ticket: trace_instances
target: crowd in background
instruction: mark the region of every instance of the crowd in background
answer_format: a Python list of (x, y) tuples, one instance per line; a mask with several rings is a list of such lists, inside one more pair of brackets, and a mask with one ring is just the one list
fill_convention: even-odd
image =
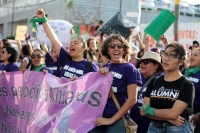
[[(142, 133), (149, 132), (147, 133), (165, 132), (170, 133), (176, 131), (187, 133), (190, 133), (189, 119), (189, 115), (195, 114), (194, 115), (191, 120), (193, 125), (198, 125), (200, 109), (200, 49), (198, 41), (194, 41), (189, 50), (186, 50), (182, 44), (178, 42), (169, 42), (166, 35), (161, 35), (160, 38), (164, 45), (162, 49), (149, 47), (150, 37), (146, 37), (144, 42), (140, 39), (140, 35), (136, 34), (136, 39), (140, 45), (140, 50), (135, 47), (131, 47), (130, 37), (134, 31), (130, 28), (130, 36), (126, 39), (120, 35), (116, 34), (106, 36), (102, 33), (99, 34), (99, 40), (93, 37), (92, 37), (85, 41), (80, 37), (72, 39), (69, 47), (65, 48), (58, 39), (46, 21), (42, 25), (52, 45), (51, 50), (44, 44), (40, 44), (40, 49), (34, 49), (29, 41), (31, 35), (25, 34), (27, 45), (21, 45), (21, 41), (17, 40), (18, 48), (20, 52), (19, 60), (18, 58), (17, 51), (9, 44), (8, 40), (4, 39), (0, 41), (0, 70), (2, 73), (18, 71), (36, 71), (47, 72), (61, 78), (69, 78), (73, 81), (89, 72), (99, 72), (106, 75), (110, 72), (113, 74), (114, 79), (111, 87), (121, 107), (119, 111), (112, 98), (108, 98), (102, 117), (97, 119), (94, 123), (96, 127), (89, 132), (94, 133), (111, 133), (113, 132), (118, 133), (126, 132), (122, 118), (123, 115), (129, 124), (129, 116), (137, 123), (138, 127), (137, 132)], [(40, 18), (44, 18), (45, 14), (43, 10), (39, 9), (36, 15)], [(99, 27), (104, 23), (100, 20)]]

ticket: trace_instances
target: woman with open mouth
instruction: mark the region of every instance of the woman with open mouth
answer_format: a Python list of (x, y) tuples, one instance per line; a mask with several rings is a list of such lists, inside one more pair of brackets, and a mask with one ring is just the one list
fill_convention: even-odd
[(185, 66), (186, 55), (186, 51), (183, 45), (177, 42), (175, 42), (168, 45), (167, 46), (164, 51), (161, 52), (162, 63), (164, 71), (164, 75), (153, 79), (149, 84), (147, 88), (143, 102), (143, 106), (140, 109), (140, 114), (147, 117), (151, 119), (151, 122), (148, 129), (147, 133), (170, 133), (175, 132), (186, 133), (190, 133), (189, 125), (187, 120), (188, 120), (190, 113), (189, 111), (193, 105), (194, 95), (194, 88), (193, 84), (189, 81), (182, 75), (181, 71)]
[(195, 94), (193, 106), (194, 108), (194, 115), (191, 120), (192, 124), (195, 126), (197, 126), (197, 122), (199, 121), (200, 105), (200, 48), (194, 48), (191, 53), (189, 64), (190, 66), (189, 68), (185, 70), (184, 74), (187, 78), (189, 80), (194, 84), (195, 88)]
[(44, 51), (43, 51), (39, 49), (35, 49), (32, 54), (31, 57), (32, 62), (31, 71), (33, 71), (46, 72), (47, 71), (52, 74), (52, 71), (48, 68), (45, 66), (45, 55)]
[(0, 67), (0, 71), (3, 72), (10, 72), (19, 71), (18, 67), (14, 64), (16, 60), (17, 55), (17, 51), (13, 48), (8, 46), (3, 46), (0, 52), (0, 61), (1, 59)]
[(102, 118), (97, 118), (95, 122), (94, 123), (96, 127), (89, 132), (94, 133), (125, 133), (126, 131), (125, 126), (123, 122), (122, 117), (124, 117), (126, 122), (129, 122), (129, 113), (127, 113), (130, 109), (136, 102), (137, 96), (136, 97), (137, 92), (137, 88), (138, 84), (141, 84), (141, 77), (138, 70), (129, 62), (125, 62), (125, 57), (129, 54), (130, 50), (130, 47), (127, 41), (120, 35), (116, 34), (112, 34), (105, 40), (101, 52), (103, 56), (107, 57), (110, 61), (110, 63), (106, 64), (104, 67), (99, 69), (99, 72), (105, 75), (106, 75), (110, 72), (113, 76), (113, 82), (111, 86), (111, 90), (112, 90), (116, 98), (121, 108), (118, 110), (112, 98), (113, 97), (109, 97), (106, 104), (105, 108), (103, 112)]
[[(84, 52), (87, 48), (85, 41), (81, 38), (73, 38), (68, 49), (68, 51), (63, 47), (61, 42), (58, 39), (56, 35), (47, 22), (45, 22), (41, 24), (43, 26), (45, 31), (53, 46), (53, 47), (58, 55), (59, 56), (58, 59), (59, 62), (62, 62), (61, 67), (61, 77), (68, 78), (69, 78), (72, 80), (76, 79), (76, 78), (81, 76), (87, 73), (88, 72), (95, 72), (98, 70), (98, 66), (91, 62), (86, 59), (84, 59), (83, 54)], [(45, 12), (40, 8), (37, 13), (37, 15), (38, 17), (43, 19), (45, 16)]]

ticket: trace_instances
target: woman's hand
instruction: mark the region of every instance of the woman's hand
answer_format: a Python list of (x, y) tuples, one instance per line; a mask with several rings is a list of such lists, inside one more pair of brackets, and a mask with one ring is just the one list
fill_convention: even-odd
[(150, 36), (147, 36), (144, 41), (144, 44), (147, 45), (149, 44), (150, 40)]
[(140, 107), (140, 112), (141, 116), (145, 116), (145, 114), (144, 109), (143, 111)]
[(94, 123), (95, 126), (108, 125), (110, 125), (114, 123), (115, 121), (111, 118), (97, 118), (95, 122)]
[(4, 70), (2, 71), (0, 71), (2, 74), (6, 74), (6, 71)]
[(43, 9), (41, 8), (39, 8), (39, 9), (36, 14), (37, 14), (37, 17), (42, 18), (46, 17), (45, 16), (45, 13)]
[(76, 76), (74, 77), (73, 77), (69, 80), (72, 81), (73, 81), (77, 79), (79, 77)]
[(27, 69), (21, 69), (21, 70), (23, 74), (26, 70)]
[(137, 33), (135, 37), (135, 38), (139, 43), (140, 39), (141, 41), (139, 33)]
[(101, 68), (97, 71), (100, 73), (106, 76), (107, 76), (109, 72), (109, 68), (108, 67), (104, 67), (102, 68)]
[(48, 73), (48, 70), (43, 70), (43, 73), (46, 74)]
[(170, 123), (176, 126), (182, 126), (184, 122), (185, 119), (183, 117), (179, 116), (177, 119), (173, 120), (168, 120)]
[(163, 43), (164, 44), (168, 44), (168, 39), (166, 35), (164, 35), (166, 34), (162, 35), (161, 34), (160, 39)]
[(192, 118), (190, 122), (190, 124), (193, 120), (193, 124), (195, 127), (199, 119), (199, 114), (197, 112)]

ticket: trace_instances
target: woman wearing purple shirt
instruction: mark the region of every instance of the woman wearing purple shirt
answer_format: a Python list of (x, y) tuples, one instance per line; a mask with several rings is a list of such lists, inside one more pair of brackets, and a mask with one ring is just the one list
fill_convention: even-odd
[[(67, 51), (63, 46), (62, 48), (62, 44), (58, 39), (56, 35), (47, 22), (43, 22), (42, 25), (56, 52), (59, 56), (58, 61), (66, 64), (63, 65), (63, 64), (60, 65), (64, 67), (61, 68), (61, 77), (68, 78), (72, 79), (73, 80), (87, 73), (86, 68), (87, 59), (85, 59), (83, 58), (83, 54), (86, 49), (86, 44), (83, 40), (82, 38), (75, 38), (72, 40), (68, 49), (70, 49)], [(42, 10), (44, 9), (39, 9), (37, 13), (37, 16), (40, 18), (44, 18), (45, 16), (45, 12)], [(95, 72), (98, 70), (98, 66), (93, 63), (91, 63), (91, 68), (90, 72)], [(65, 63), (66, 58), (68, 58), (68, 61)]]
[(0, 54), (0, 61), (1, 59), (2, 63), (0, 63), (0, 71), (8, 72), (12, 72), (20, 70), (18, 68), (14, 63), (16, 60), (17, 55), (17, 51), (13, 48), (8, 46), (5, 46), (1, 49)]
[(112, 89), (121, 107), (120, 110), (118, 110), (112, 98), (108, 98), (108, 100), (105, 107), (102, 118), (97, 118), (95, 122), (94, 122), (96, 126), (95, 128), (91, 130), (91, 133), (125, 133), (125, 127), (122, 118), (124, 115), (127, 121), (129, 120), (129, 114), (128, 112), (132, 106), (136, 103), (137, 95), (136, 97), (137, 92), (137, 88), (138, 84), (141, 84), (141, 78), (140, 74), (136, 68), (130, 63), (125, 61), (125, 57), (129, 54), (130, 48), (129, 44), (127, 42), (122, 36), (117, 34), (113, 34), (105, 40), (102, 50), (102, 55), (106, 57), (110, 60), (110, 63), (105, 65), (105, 67), (100, 69), (99, 72), (103, 74), (107, 74), (110, 71), (113, 75), (113, 82), (111, 86)]
[(58, 77), (60, 77), (61, 72), (60, 70), (61, 64), (58, 60), (58, 55), (55, 50), (55, 49), (52, 48), (51, 52), (48, 52), (48, 49), (46, 45), (41, 45), (42, 48), (45, 53), (45, 63), (48, 68), (53, 72), (52, 74)]

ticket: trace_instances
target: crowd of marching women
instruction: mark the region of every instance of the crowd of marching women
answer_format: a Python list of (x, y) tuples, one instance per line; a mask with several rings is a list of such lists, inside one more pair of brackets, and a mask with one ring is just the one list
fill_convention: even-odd
[[(95, 38), (89, 38), (86, 42), (81, 38), (77, 37), (72, 40), (67, 50), (59, 40), (56, 35), (47, 22), (43, 9), (39, 9), (37, 15), (52, 45), (52, 49), (50, 51), (45, 44), (41, 44), (41, 49), (33, 49), (28, 39), (30, 36), (26, 35), (27, 45), (21, 45), (20, 41), (17, 41), (20, 54), (22, 58), (20, 66), (16, 65), (17, 52), (5, 39), (0, 41), (0, 61), (1, 59), (0, 70), (4, 73), (18, 71), (39, 71), (48, 72), (60, 78), (70, 78), (72, 81), (89, 72), (99, 72), (104, 75), (106, 75), (110, 72), (113, 76), (113, 82), (111, 88), (120, 106), (120, 109), (117, 108), (113, 99), (109, 97), (101, 118), (97, 118), (94, 122), (95, 128), (90, 131), (92, 133), (125, 133), (125, 126), (122, 117), (129, 123), (130, 117), (138, 126), (137, 133), (173, 133), (171, 132), (187, 133), (192, 132), (189, 123), (196, 126), (197, 131), (200, 109), (200, 48), (198, 42), (194, 40), (194, 44), (190, 51), (186, 50), (183, 45), (177, 42), (173, 42), (169, 43), (166, 35), (162, 35), (160, 38), (164, 45), (163, 49), (154, 48), (150, 49), (149, 43), (151, 38), (147, 37), (143, 43), (138, 35), (135, 36), (140, 45), (141, 49), (139, 52), (136, 48), (130, 46), (130, 38), (125, 38), (117, 34), (112, 34), (104, 39), (104, 35), (100, 34), (100, 40), (97, 41)], [(130, 29), (130, 37), (131, 35), (134, 29)], [(189, 115), (193, 115), (190, 121), (189, 119)]]

